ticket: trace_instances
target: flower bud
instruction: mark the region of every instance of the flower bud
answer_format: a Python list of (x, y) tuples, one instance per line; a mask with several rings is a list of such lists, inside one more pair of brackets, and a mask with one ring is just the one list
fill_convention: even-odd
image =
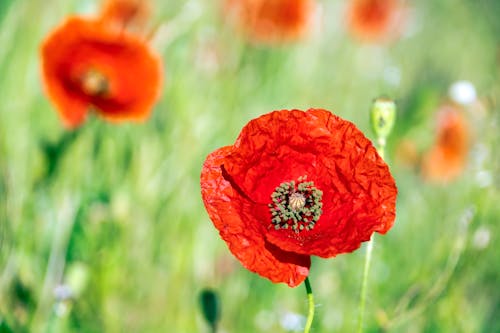
[(214, 332), (216, 331), (217, 324), (220, 318), (220, 300), (217, 292), (211, 289), (206, 288), (201, 291), (200, 296), (200, 303), (202, 312), (204, 317), (208, 324), (212, 327)]
[(372, 128), (380, 142), (385, 140), (391, 132), (395, 122), (396, 114), (396, 106), (394, 101), (386, 97), (380, 97), (374, 100), (370, 112), (370, 120)]

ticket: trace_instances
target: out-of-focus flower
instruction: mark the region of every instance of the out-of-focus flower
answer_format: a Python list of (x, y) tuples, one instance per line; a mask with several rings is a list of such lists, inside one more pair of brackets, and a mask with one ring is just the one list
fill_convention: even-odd
[(280, 317), (280, 326), (286, 331), (292, 332), (301, 331), (304, 327), (306, 322), (306, 318), (302, 315), (297, 313), (291, 312), (284, 312)]
[(403, 7), (400, 0), (350, 0), (347, 11), (347, 23), (349, 31), (358, 39), (368, 42), (381, 42), (393, 39), (401, 33), (403, 20)]
[(70, 286), (63, 284), (59, 284), (54, 287), (53, 292), (55, 300), (53, 307), (55, 314), (59, 317), (63, 317), (67, 315), (70, 311), (72, 307), (72, 301), (74, 297), (74, 294)]
[(69, 299), (73, 297), (73, 292), (70, 286), (69, 286), (65, 284), (59, 284), (54, 287), (53, 292), (55, 298), (60, 301), (64, 301)]
[(457, 81), (450, 86), (449, 91), (449, 95), (452, 100), (456, 103), (464, 106), (473, 104), (477, 99), (477, 95), (476, 90), (474, 86), (471, 82), (467, 81)]
[(121, 30), (113, 29), (101, 24), (99, 20), (79, 17), (69, 17), (63, 24), (50, 33), (41, 46), (42, 68), (42, 77), (46, 93), (55, 105), (64, 123), (69, 127), (76, 127), (84, 121), (89, 110), (93, 109), (101, 116), (111, 121), (142, 120), (147, 118), (160, 93), (162, 79), (161, 60), (148, 46), (146, 42), (134, 35)]
[(491, 185), (493, 182), (493, 177), (490, 171), (484, 170), (482, 170), (477, 172), (475, 178), (476, 182), (479, 187), (484, 188), (491, 186)]
[(102, 23), (119, 29), (138, 30), (142, 29), (146, 23), (150, 15), (151, 8), (149, 0), (106, 0), (101, 10), (100, 19)]
[(469, 150), (469, 126), (462, 112), (453, 105), (445, 105), (439, 110), (437, 120), (437, 135), (435, 143), (424, 155), (422, 161), (422, 171), (424, 178), (430, 181), (441, 182), (448, 182), (454, 180), (461, 174), (465, 167)]
[(485, 249), (489, 244), (491, 239), (491, 234), (490, 229), (486, 226), (480, 226), (474, 233), (472, 239), (472, 243), (475, 248), (479, 250)]
[(212, 221), (236, 258), (248, 269), (275, 282), (283, 282), (293, 287), (301, 283), (308, 276), (311, 255), (327, 258), (356, 250), (365, 241), (369, 240), (373, 232), (386, 233), (394, 224), (397, 189), (387, 166), (369, 140), (351, 123), (340, 118), (325, 110), (311, 109), (305, 112), (298, 110), (285, 110), (272, 112), (251, 121), (244, 127), (234, 145), (220, 148), (209, 155), (204, 163), (201, 174), (201, 188), (204, 204)]
[(268, 44), (293, 41), (299, 39), (305, 35), (310, 31), (315, 11), (316, 5), (314, 0), (225, 0), (225, 13), (234, 24), (240, 27), (252, 42), (259, 43)]

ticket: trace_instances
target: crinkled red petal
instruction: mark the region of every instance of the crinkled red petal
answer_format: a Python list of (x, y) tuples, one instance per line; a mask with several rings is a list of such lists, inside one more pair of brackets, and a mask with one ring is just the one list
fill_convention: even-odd
[(233, 182), (227, 178), (223, 166), (226, 156), (233, 150), (230, 146), (216, 150), (208, 156), (203, 166), (201, 176), (201, 191), (204, 204), (211, 219), (223, 239), (227, 243), (230, 250), (241, 263), (249, 270), (269, 279), (274, 282), (283, 282), (292, 287), (299, 285), (308, 276), (310, 264), (310, 256), (285, 251), (268, 242), (264, 237), (266, 230), (262, 225), (259, 220), (263, 208), (268, 208), (253, 202), (246, 197), (237, 186), (233, 187)]
[(323, 192), (323, 214), (312, 230), (296, 233), (290, 229), (286, 230), (270, 228), (271, 215), (269, 211), (260, 218), (258, 223), (267, 230), (266, 239), (283, 250), (310, 255), (330, 257), (357, 249), (363, 241), (369, 240), (373, 232), (385, 233), (392, 227), (395, 217), (395, 207), (397, 191), (394, 180), (387, 166), (371, 143), (353, 124), (338, 117), (325, 110), (311, 109), (306, 112), (295, 110), (289, 111), (285, 110), (273, 112), (251, 121), (244, 127), (233, 148), (224, 162), (225, 169), (246, 196), (263, 205), (270, 203), (270, 197), (275, 188), (284, 182), (294, 180), (305, 175)]
[[(84, 120), (86, 112), (92, 106), (104, 117), (112, 121), (129, 120), (144, 120), (149, 114), (160, 93), (162, 77), (161, 63), (159, 59), (149, 48), (145, 42), (134, 36), (125, 32), (107, 28), (95, 20), (78, 17), (70, 17), (59, 27), (52, 32), (43, 43), (41, 48), (42, 62), (42, 76), (46, 92), (56, 106), (64, 122), (71, 127), (77, 126)], [(96, 70), (103, 74), (108, 80), (110, 92), (103, 96), (90, 96), (83, 91), (77, 80), (88, 70)]]

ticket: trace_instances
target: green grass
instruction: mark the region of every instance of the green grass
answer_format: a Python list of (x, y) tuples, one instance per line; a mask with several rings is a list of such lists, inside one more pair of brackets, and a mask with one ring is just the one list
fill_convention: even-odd
[[(156, 1), (154, 22), (171, 25), (152, 42), (164, 60), (166, 86), (151, 118), (144, 124), (112, 125), (94, 117), (61, 147), (59, 138), (67, 136), (50, 101), (43, 95), (39, 75), (39, 45), (44, 36), (68, 14), (99, 7), (96, 1), (1, 1), (0, 7), (0, 332), (209, 332), (199, 310), (199, 292), (209, 286), (219, 293), (222, 309), (221, 332), (285, 332), (279, 321), (288, 312), (307, 314), (307, 300), (304, 286), (292, 289), (283, 284), (276, 285), (243, 269), (230, 253), (206, 215), (200, 196), (199, 175), (205, 156), (218, 147), (232, 144), (244, 124), (253, 118), (276, 109), (323, 107), (353, 122), (370, 137), (368, 110), (372, 99), (385, 93), (399, 101), (398, 119), (386, 153), (399, 189), (397, 220), (392, 230), (385, 236), (376, 235), (365, 316), (365, 332), (500, 332), (499, 256), (496, 247), (499, 233), (499, 102), (498, 21), (492, 13), (498, 12), (498, 1), (414, 1), (415, 33), (395, 43), (370, 47), (351, 39), (341, 26), (344, 1), (321, 1), (324, 17), (320, 32), (298, 44), (270, 48), (251, 46), (223, 23), (215, 1)], [(413, 140), (420, 151), (432, 144), (435, 111), (447, 98), (448, 85), (461, 78), (474, 82), (485, 109), (483, 114), (468, 112), (474, 140), (467, 168), (459, 180), (445, 186), (423, 182), (418, 171), (399, 164), (393, 153), (401, 139)], [(354, 253), (327, 260), (314, 258), (310, 277), (317, 305), (312, 332), (351, 332), (355, 331), (365, 247)], [(62, 305), (54, 298), (54, 288), (63, 282), (79, 293)], [(388, 68), (396, 68), (402, 76), (398, 85), (383, 78)], [(479, 171), (487, 171), (493, 178), (490, 185), (480, 186), (477, 180)], [(218, 65), (214, 70), (202, 64), (211, 51), (217, 55)], [(489, 232), (490, 240), (486, 248), (477, 243), (481, 230)]]

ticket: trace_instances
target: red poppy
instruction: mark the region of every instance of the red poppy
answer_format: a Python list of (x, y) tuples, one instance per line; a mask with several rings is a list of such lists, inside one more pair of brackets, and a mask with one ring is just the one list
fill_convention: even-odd
[(50, 34), (43, 43), (41, 48), (42, 62), (42, 76), (46, 92), (55, 105), (65, 124), (70, 127), (78, 126), (83, 122), (91, 107), (102, 116), (110, 121), (143, 120), (147, 118), (159, 95), (161, 84), (161, 62), (144, 41), (135, 36), (124, 31), (107, 28), (96, 20), (77, 17), (70, 17)]
[(402, 6), (399, 0), (351, 0), (348, 10), (347, 21), (349, 29), (355, 37), (367, 41), (378, 41), (391, 38), (399, 32), (402, 12)]
[(305, 112), (297, 110), (285, 110), (272, 112), (251, 121), (244, 127), (234, 145), (221, 148), (210, 154), (204, 163), (201, 175), (201, 188), (203, 201), (210, 217), (231, 251), (246, 268), (274, 282), (283, 282), (293, 287), (301, 283), (309, 273), (311, 255), (327, 258), (356, 250), (362, 242), (369, 240), (373, 232), (386, 233), (392, 226), (395, 218), (396, 186), (387, 166), (369, 140), (351, 123), (321, 109), (311, 109)]
[(235, 21), (249, 37), (253, 41), (259, 43), (276, 43), (296, 40), (305, 35), (310, 28), (315, 6), (314, 0), (226, 0), (226, 9), (229, 17)]
[(454, 106), (450, 105), (444, 105), (438, 113), (437, 124), (437, 137), (435, 143), (427, 153), (423, 156), (422, 165), (422, 169), (423, 177), (429, 181), (442, 182), (448, 182), (457, 178), (463, 171), (465, 167), (469, 148), (469, 130), (466, 119), (461, 111)]

